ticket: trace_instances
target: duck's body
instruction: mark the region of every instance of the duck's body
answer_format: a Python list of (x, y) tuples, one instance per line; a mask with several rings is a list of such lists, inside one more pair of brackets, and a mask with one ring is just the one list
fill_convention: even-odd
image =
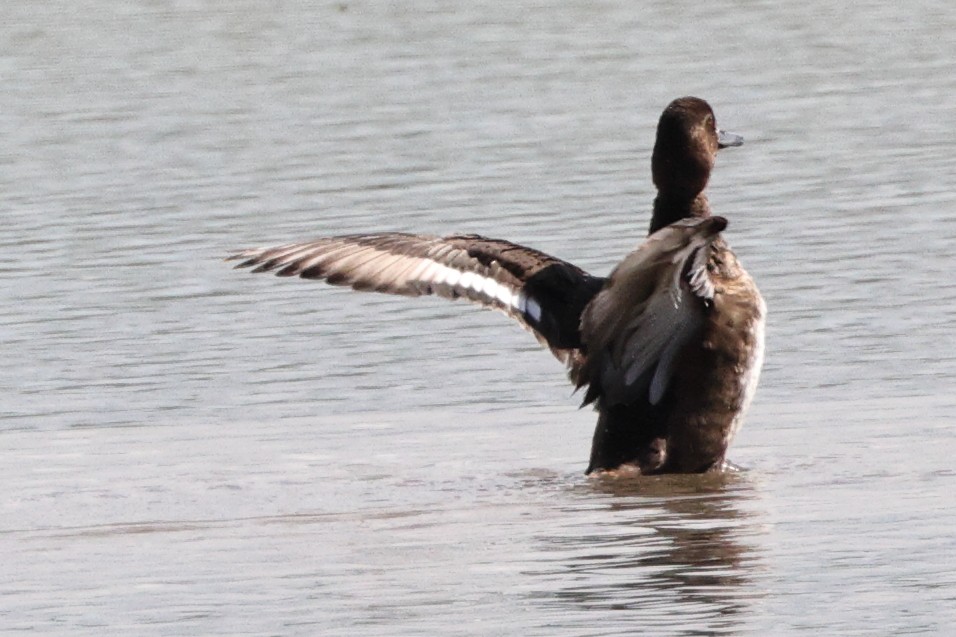
[[(595, 432), (588, 472), (630, 465), (643, 473), (690, 473), (719, 470), (726, 466), (726, 451), (739, 428), (756, 390), (763, 361), (765, 305), (757, 287), (722, 237), (718, 237), (707, 246), (706, 273), (714, 295), (702, 303), (683, 303), (669, 320), (670, 324), (693, 321), (692, 327), (665, 330), (675, 357), (667, 391), (659, 396), (635, 391), (624, 399), (596, 391), (594, 371), (576, 381), (591, 384), (585, 401), (594, 401), (600, 416)], [(717, 130), (712, 110), (702, 99), (682, 98), (671, 103), (661, 116), (652, 161), (654, 184), (659, 188), (649, 229), (652, 237), (670, 226), (691, 219), (711, 218), (711, 208), (704, 192), (719, 148), (742, 144), (742, 138)], [(583, 328), (589, 332), (589, 315), (635, 314), (639, 305), (630, 300), (630, 311), (623, 302), (617, 313), (599, 309), (600, 297), (585, 310)], [(643, 339), (659, 338), (654, 319), (642, 322)], [(615, 291), (616, 271), (600, 295), (623, 296)], [(590, 370), (596, 367), (594, 359), (601, 354), (590, 349)], [(610, 333), (620, 343), (622, 330)], [(617, 269), (621, 270), (633, 257), (629, 255)], [(593, 333), (584, 339), (587, 344), (594, 340)], [(620, 277), (633, 282), (634, 274)]]
[(691, 473), (724, 469), (726, 452), (755, 391), (762, 361), (764, 305), (756, 286), (719, 234), (728, 222), (712, 216), (703, 192), (721, 139), (708, 104), (694, 97), (673, 101), (662, 116), (653, 161), (655, 182), (659, 189), (648, 239), (622, 261), (608, 278), (596, 277), (565, 261), (514, 243), (467, 234), (441, 238), (399, 233), (352, 235), (240, 252), (232, 257), (243, 261), (237, 267), (255, 266), (253, 271), (320, 279), (357, 289), (407, 295), (434, 294), (448, 298), (463, 298), (502, 311), (519, 321), (568, 366), (573, 383), (588, 388), (584, 403), (593, 403), (599, 414), (588, 472), (630, 467), (642, 473)]
[[(656, 324), (664, 313), (659, 310), (650, 317), (625, 313), (626, 320), (636, 321), (635, 335), (629, 342), (620, 336), (628, 331), (620, 328), (610, 330), (611, 347), (594, 347), (605, 342), (601, 324), (592, 323), (591, 314), (602, 309), (601, 295), (619, 296), (614, 273), (598, 297), (585, 310), (582, 328), (588, 352), (583, 368), (571, 372), (579, 386), (589, 384), (585, 402), (594, 402), (600, 415), (595, 432), (588, 471), (617, 469), (626, 464), (644, 474), (665, 473), (695, 473), (724, 469), (727, 450), (755, 393), (763, 358), (765, 306), (754, 283), (719, 236), (703, 249), (708, 282), (713, 288), (712, 297), (686, 294), (671, 308), (663, 326)], [(664, 339), (667, 353), (642, 359), (655, 339)], [(624, 378), (636, 378), (646, 373), (644, 380), (623, 388), (614, 385)], [(619, 360), (632, 361), (631, 368), (614, 363), (615, 346), (625, 351), (617, 353)], [(667, 381), (662, 388), (653, 383), (660, 372)], [(679, 221), (651, 236), (655, 237), (686, 221)], [(656, 367), (645, 370), (644, 365), (656, 363)], [(609, 311), (602, 316), (618, 315)]]

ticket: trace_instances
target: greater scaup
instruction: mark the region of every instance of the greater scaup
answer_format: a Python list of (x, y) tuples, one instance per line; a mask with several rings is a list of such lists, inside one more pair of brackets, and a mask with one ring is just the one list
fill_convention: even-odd
[(569, 368), (569, 376), (578, 388), (587, 387), (584, 404), (593, 403), (599, 415), (587, 472), (627, 469), (645, 474), (702, 472), (727, 468), (726, 451), (753, 396), (762, 364), (765, 306), (756, 286), (719, 234), (727, 225), (725, 218), (712, 216), (704, 192), (719, 147), (742, 144), (742, 138), (717, 130), (711, 106), (699, 98), (687, 97), (674, 100), (661, 115), (652, 160), (654, 182), (658, 189), (648, 238), (605, 278), (593, 276), (566, 261), (511, 242), (474, 235), (428, 236), (400, 233), (355, 234), (243, 251), (230, 256), (255, 272), (273, 271), (279, 275), (316, 279), (361, 290), (413, 296), (432, 294), (452, 299), (463, 298), (504, 312), (526, 327)]

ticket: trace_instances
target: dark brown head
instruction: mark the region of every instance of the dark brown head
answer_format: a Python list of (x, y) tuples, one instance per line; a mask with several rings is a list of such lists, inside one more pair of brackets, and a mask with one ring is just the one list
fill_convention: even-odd
[(723, 132), (717, 128), (713, 111), (707, 101), (694, 97), (682, 97), (671, 102), (663, 112), (659, 121), (656, 141), (652, 158), (652, 168), (653, 180), (661, 196), (667, 199), (690, 201), (699, 195), (705, 188), (714, 165), (717, 151), (721, 148), (740, 145), (744, 142), (740, 136)]

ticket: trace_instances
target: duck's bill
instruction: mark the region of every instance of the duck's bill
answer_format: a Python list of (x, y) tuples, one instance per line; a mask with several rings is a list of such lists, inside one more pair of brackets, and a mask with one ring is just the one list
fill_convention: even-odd
[(743, 145), (744, 139), (742, 136), (722, 130), (718, 130), (718, 148), (735, 147)]

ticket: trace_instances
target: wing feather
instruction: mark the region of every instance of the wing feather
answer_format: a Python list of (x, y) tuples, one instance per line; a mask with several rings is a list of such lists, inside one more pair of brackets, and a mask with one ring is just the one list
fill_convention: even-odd
[(644, 401), (656, 406), (666, 393), (676, 360), (686, 345), (701, 330), (714, 289), (706, 271), (711, 245), (727, 223), (721, 216), (704, 219), (686, 219), (670, 225), (653, 234), (615, 269), (605, 286), (586, 309), (582, 317), (582, 340), (587, 352), (579, 367), (572, 369), (572, 376), (578, 387), (589, 385), (585, 404), (601, 397), (606, 405), (627, 404)]
[(240, 251), (227, 258), (239, 261), (236, 268), (251, 268), (252, 272), (273, 272), (278, 275), (325, 280), (328, 284), (349, 286), (355, 289), (409, 296), (434, 295), (450, 299), (465, 298), (479, 305), (504, 312), (530, 331), (564, 363), (579, 357), (575, 353), (580, 347), (579, 325), (581, 313), (600, 288), (604, 280), (590, 275), (569, 263), (536, 250), (506, 241), (471, 235), (439, 237), (398, 233), (377, 233), (339, 236)]

